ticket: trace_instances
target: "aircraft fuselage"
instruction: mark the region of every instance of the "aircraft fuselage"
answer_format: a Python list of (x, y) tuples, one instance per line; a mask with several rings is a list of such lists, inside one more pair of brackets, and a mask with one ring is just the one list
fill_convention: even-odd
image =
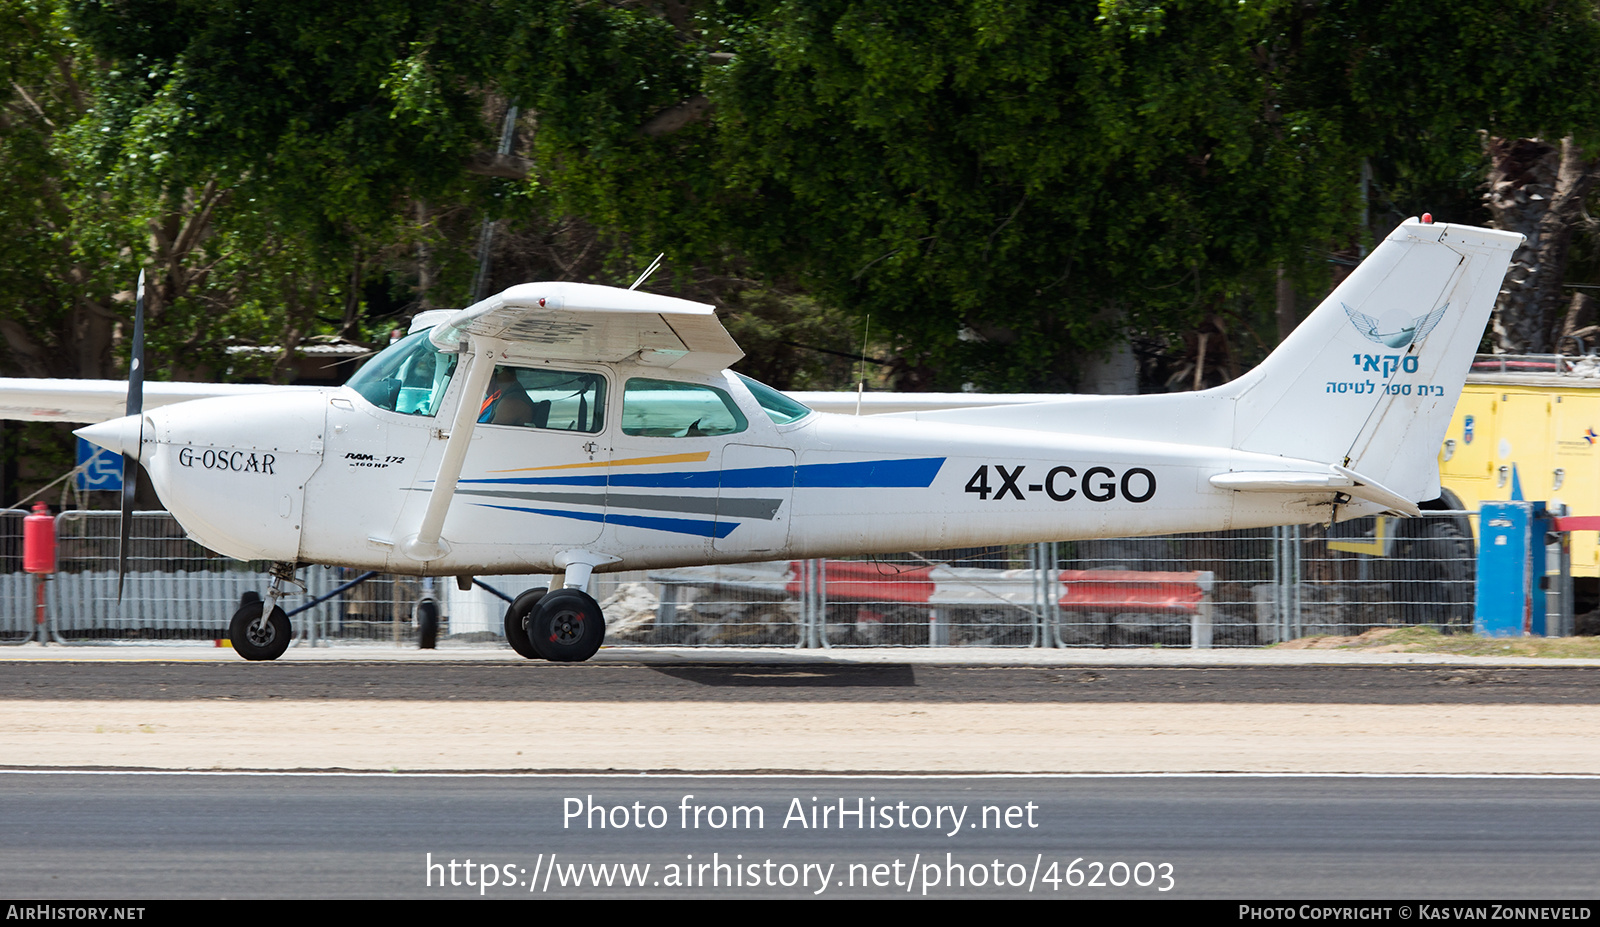
[[(448, 412), (461, 401), (459, 377), (433, 416), (378, 409), (352, 388), (340, 388), (286, 396), (215, 398), (149, 411), (142, 458), (162, 499), (197, 541), (238, 559), (310, 562), (406, 574), (540, 573), (559, 569), (562, 552), (583, 548), (612, 558), (600, 571), (799, 557), (824, 557), (1122, 535), (1147, 535), (1328, 520), (1332, 508), (1322, 496), (1244, 495), (1209, 485), (1214, 474), (1282, 465), (1280, 458), (1217, 447), (878, 417), (864, 418), (814, 413), (789, 424), (776, 424), (733, 374), (670, 374), (644, 366), (564, 364), (563, 369), (603, 378), (605, 402), (586, 431), (484, 423), (476, 426), (443, 528), (444, 555), (427, 561), (407, 556), (403, 543), (422, 518), (448, 437)], [(624, 425), (628, 386), (639, 378), (718, 388), (735, 402), (744, 419), (724, 434), (650, 434)], [(1340, 513), (1352, 516), (1366, 511), (1360, 502)]]

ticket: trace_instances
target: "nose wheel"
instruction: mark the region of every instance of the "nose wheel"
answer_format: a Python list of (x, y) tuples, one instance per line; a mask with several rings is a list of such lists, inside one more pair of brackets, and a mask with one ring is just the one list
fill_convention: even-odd
[(273, 563), (270, 572), (271, 579), (265, 601), (254, 592), (246, 592), (241, 598), (240, 608), (234, 613), (229, 625), (229, 639), (232, 647), (241, 657), (252, 661), (275, 660), (285, 652), (292, 640), (291, 625), (285, 612), (277, 604), (284, 595), (283, 586), (288, 582), (305, 590), (305, 585), (294, 578), (294, 563)]
[(283, 610), (275, 605), (266, 619), (262, 619), (265, 603), (251, 592), (230, 620), (229, 637), (232, 648), (244, 659), (253, 661), (274, 660), (283, 654), (291, 641), (292, 635), (290, 623)]

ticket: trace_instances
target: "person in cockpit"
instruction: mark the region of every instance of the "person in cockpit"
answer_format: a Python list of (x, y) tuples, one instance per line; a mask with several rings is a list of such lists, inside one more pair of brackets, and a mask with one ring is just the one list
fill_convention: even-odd
[(482, 424), (511, 425), (520, 426), (532, 424), (534, 417), (534, 405), (519, 381), (513, 368), (496, 365), (492, 380), (480, 410), (478, 422)]

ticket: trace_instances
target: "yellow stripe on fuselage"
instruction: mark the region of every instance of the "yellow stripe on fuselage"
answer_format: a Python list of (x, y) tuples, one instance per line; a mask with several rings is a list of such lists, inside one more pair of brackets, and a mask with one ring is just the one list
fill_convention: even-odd
[(615, 460), (597, 461), (536, 467), (486, 471), (493, 473), (543, 471), (547, 470), (659, 464), (703, 462), (709, 459), (710, 451)]

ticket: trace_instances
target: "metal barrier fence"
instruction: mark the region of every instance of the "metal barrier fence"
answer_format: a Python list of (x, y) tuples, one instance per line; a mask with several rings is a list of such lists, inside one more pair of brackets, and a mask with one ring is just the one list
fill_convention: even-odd
[[(117, 566), (120, 515), (114, 511), (69, 511), (56, 516), (58, 571), (45, 582), (50, 635), (58, 641), (123, 640), (219, 640), (226, 637), (229, 621), (245, 593), (265, 590), (267, 563), (246, 563), (223, 557), (190, 540), (167, 511), (135, 512), (130, 534), (129, 571), (119, 600)], [(383, 575), (293, 617), (296, 635), (306, 640), (331, 639), (416, 643), (414, 611), (422, 580)], [(35, 637), (35, 578), (21, 571), (21, 510), (0, 510), (0, 601), (0, 642), (20, 642)], [(287, 597), (282, 605), (289, 611), (359, 575), (359, 571), (311, 567), (298, 573), (307, 595)]]
[(653, 621), (638, 623), (611, 638), (647, 643), (819, 646), (1259, 646), (1310, 635), (1355, 635), (1374, 628), (1423, 625), (1462, 632), (1472, 628), (1476, 559), (1470, 515), (1456, 514), (1416, 519), (1364, 519), (1329, 528), (1312, 526), (922, 553), (857, 561), (804, 561), (653, 571), (645, 577), (661, 598)]
[[(830, 647), (871, 646), (1260, 646), (1307, 635), (1360, 633), (1376, 627), (1426, 625), (1448, 630), (1471, 629), (1476, 557), (1468, 514), (1414, 519), (1366, 519), (1337, 526), (1319, 526), (912, 553), (858, 560), (788, 561), (597, 575), (593, 592), (605, 607), (609, 643)], [(245, 564), (211, 553), (189, 539), (165, 511), (135, 514), (125, 593), (119, 603), (116, 590), (117, 512), (68, 512), (58, 516), (59, 571), (45, 586), (56, 639), (220, 639), (244, 592), (264, 590), (266, 564)], [(293, 617), (296, 634), (306, 640), (364, 640), (416, 645), (414, 611), (423, 580), (382, 575)], [(20, 572), (21, 511), (0, 509), (0, 641), (19, 641), (34, 635), (34, 579)], [(504, 604), (480, 592), (462, 593), (448, 580), (437, 583), (443, 640), (451, 635), (450, 613), (459, 616), (457, 640), (495, 641)], [(284, 600), (289, 611), (355, 577), (356, 571), (312, 567), (299, 573), (309, 595)], [(551, 582), (548, 577), (491, 578), (508, 595)]]

